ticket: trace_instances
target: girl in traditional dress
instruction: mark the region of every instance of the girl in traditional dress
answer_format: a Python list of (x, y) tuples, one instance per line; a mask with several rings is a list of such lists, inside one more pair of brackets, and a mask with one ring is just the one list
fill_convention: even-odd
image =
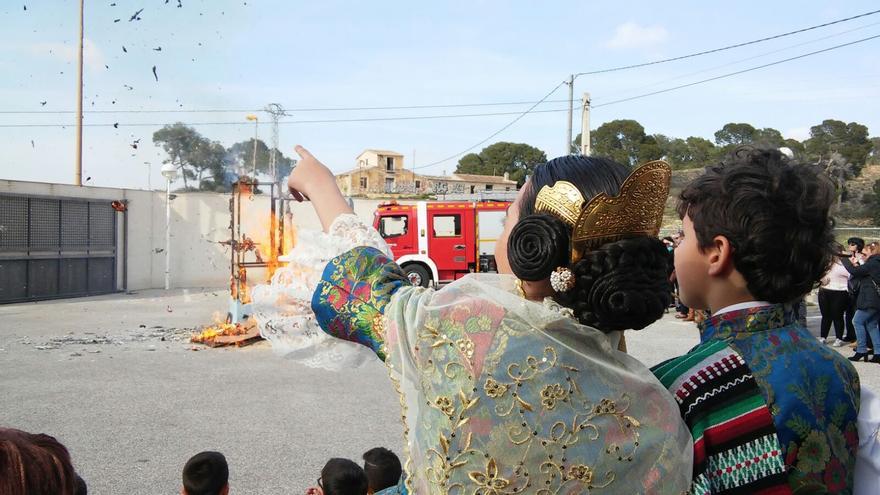
[(405, 431), (407, 489), (416, 494), (478, 494), (685, 493), (690, 485), (693, 444), (672, 398), (643, 364), (617, 349), (622, 329), (641, 329), (661, 317), (670, 301), (667, 284), (666, 251), (656, 235), (668, 191), (669, 167), (656, 161), (629, 174), (627, 167), (602, 159), (567, 155), (538, 166), (510, 207), (495, 255), (500, 274), (471, 274), (438, 290), (412, 287), (379, 234), (356, 217), (338, 189), (333, 174), (302, 147), (296, 147), (301, 159), (287, 182), (294, 198), (311, 200), (325, 233), (302, 233), (287, 266), (277, 271), (272, 284), (253, 291), (257, 318), (265, 336), (307, 364), (329, 368), (352, 365), (362, 358), (358, 347), (383, 359), (398, 391)]

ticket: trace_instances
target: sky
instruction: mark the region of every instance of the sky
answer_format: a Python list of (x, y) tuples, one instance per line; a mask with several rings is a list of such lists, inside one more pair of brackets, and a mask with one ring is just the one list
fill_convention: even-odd
[[(565, 153), (568, 86), (559, 84), (571, 74), (668, 58), (766, 37), (876, 10), (876, 1), (821, 2), (809, 0), (712, 2), (533, 2), (523, 1), (371, 2), (256, 0), (85, 0), (84, 132), (83, 177), (87, 185), (136, 188), (162, 187), (159, 170), (166, 154), (152, 143), (152, 134), (164, 125), (182, 121), (227, 147), (254, 136), (270, 139), (269, 115), (257, 110), (278, 102), (291, 113), (279, 125), (279, 149), (288, 156), (300, 143), (337, 173), (355, 167), (355, 157), (365, 149), (390, 149), (405, 154), (405, 165), (427, 174), (453, 173), (459, 156), (499, 141), (526, 142), (554, 157)], [(830, 118), (867, 125), (872, 135), (880, 135), (880, 38), (730, 77), (626, 102), (615, 101), (754, 67), (880, 34), (880, 13), (855, 20), (754, 45), (638, 69), (577, 77), (573, 88), (576, 101), (585, 91), (592, 95), (591, 128), (616, 119), (636, 119), (651, 134), (709, 137), (729, 121), (779, 129), (787, 137), (806, 139), (810, 127)], [(71, 0), (2, 0), (0, 8), (0, 179), (73, 183), (75, 158), (76, 59), (79, 2)], [(545, 102), (493, 137), (532, 104), (369, 110), (351, 108), (536, 102), (557, 87)], [(503, 115), (359, 122), (303, 122), (319, 120), (444, 116), (507, 112)], [(580, 104), (575, 102), (574, 135), (581, 131)], [(245, 119), (256, 112), (257, 125)]]

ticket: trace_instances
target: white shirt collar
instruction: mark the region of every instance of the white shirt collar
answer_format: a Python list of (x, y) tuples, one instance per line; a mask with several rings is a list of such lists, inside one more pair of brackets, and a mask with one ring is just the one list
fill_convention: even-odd
[(772, 303), (763, 301), (748, 301), (727, 306), (713, 313), (713, 316), (721, 315), (722, 314), (740, 310), (773, 305)]

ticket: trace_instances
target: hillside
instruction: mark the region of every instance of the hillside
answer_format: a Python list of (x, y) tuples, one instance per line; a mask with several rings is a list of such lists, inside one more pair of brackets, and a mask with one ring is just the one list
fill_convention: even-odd
[[(871, 164), (864, 167), (860, 176), (846, 182), (847, 193), (839, 211), (834, 214), (838, 227), (848, 226), (855, 227), (872, 227), (876, 224), (871, 217), (870, 206), (865, 201), (871, 201), (873, 197), (873, 184), (880, 179), (880, 164)], [(663, 224), (664, 231), (680, 228), (680, 221), (675, 211), (678, 195), (685, 185), (702, 173), (704, 169), (694, 169), (690, 170), (679, 170), (673, 171), (670, 193)]]

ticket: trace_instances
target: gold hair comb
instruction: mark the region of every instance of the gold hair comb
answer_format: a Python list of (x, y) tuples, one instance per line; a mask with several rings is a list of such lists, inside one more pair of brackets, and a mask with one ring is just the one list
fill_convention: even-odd
[(655, 236), (659, 233), (666, 201), (669, 193), (671, 174), (671, 169), (665, 161), (650, 161), (637, 168), (623, 183), (617, 196), (612, 197), (604, 193), (598, 194), (584, 206), (584, 199), (577, 187), (566, 181), (558, 181), (552, 187), (543, 186), (536, 198), (535, 209), (536, 213), (550, 213), (572, 227), (571, 263), (578, 261), (586, 251), (616, 240), (642, 235)]

